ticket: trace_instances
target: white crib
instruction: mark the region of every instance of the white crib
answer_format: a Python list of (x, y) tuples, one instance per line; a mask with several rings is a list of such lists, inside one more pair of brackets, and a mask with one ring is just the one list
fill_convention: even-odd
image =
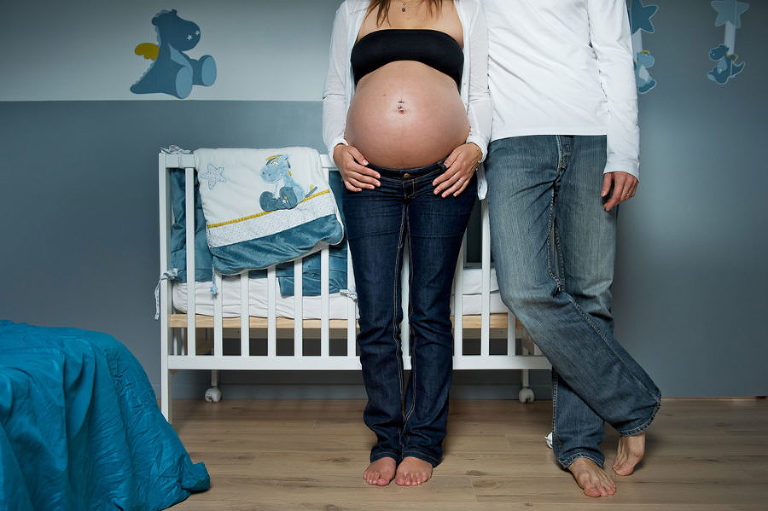
[[(199, 293), (186, 291), (181, 307), (174, 307), (173, 289), (180, 284), (161, 278), (159, 285), (159, 316), (161, 324), (161, 410), (168, 420), (172, 420), (171, 375), (178, 370), (212, 370), (212, 386), (206, 393), (207, 401), (221, 400), (218, 378), (220, 370), (360, 370), (360, 363), (356, 351), (356, 307), (353, 297), (330, 294), (329, 289), (329, 251), (325, 248), (321, 254), (321, 294), (313, 304), (319, 312), (306, 313), (305, 308), (308, 298), (302, 296), (302, 260), (294, 262), (294, 293), (289, 313), (285, 311), (286, 299), (279, 296), (275, 268), (271, 266), (267, 271), (265, 310), (254, 315), (249, 294), (253, 282), (245, 274), (237, 277), (236, 314), (229, 303), (225, 314), (224, 291), (212, 296), (212, 307), (203, 307)], [(551, 368), (535, 345), (528, 340), (512, 314), (501, 305), (497, 294), (493, 295), (496, 312), (492, 312), (490, 236), (487, 205), (484, 200), (481, 205), (482, 245), (481, 259), (479, 304), (471, 312), (465, 307), (464, 282), (467, 271), (462, 263), (457, 265), (453, 295), (454, 354), (453, 363), (456, 370), (499, 369), (522, 370), (522, 388), (518, 397), (524, 403), (535, 398), (529, 384), (529, 370)], [(191, 154), (161, 152), (159, 158), (160, 274), (169, 271), (172, 212), (169, 182), (170, 172), (185, 169), (186, 247), (194, 247), (194, 199), (195, 157)], [(408, 311), (408, 263), (406, 258), (402, 281), (403, 308)], [(506, 339), (506, 353), (491, 355), (491, 338)], [(319, 339), (319, 353), (310, 355), (304, 353), (304, 339)], [(293, 338), (292, 354), (278, 354), (278, 339)], [(466, 354), (464, 339), (479, 339), (479, 353)], [(344, 354), (331, 354), (331, 339), (346, 340)], [(251, 353), (251, 342), (255, 337), (266, 341), (266, 352)], [(186, 249), (186, 268), (195, 269), (195, 251)], [(325, 173), (336, 170), (331, 158), (323, 154), (322, 161)], [(187, 291), (195, 289), (195, 271), (188, 271)], [(404, 367), (409, 369), (408, 342), (403, 342)], [(409, 339), (407, 314), (402, 324), (402, 339)], [(234, 345), (235, 354), (225, 354), (225, 341)], [(222, 276), (214, 275), (214, 285), (222, 291)], [(351, 260), (348, 256), (348, 280), (353, 278)], [(465, 246), (461, 247), (459, 261), (464, 262)], [(331, 314), (331, 298), (336, 312)]]

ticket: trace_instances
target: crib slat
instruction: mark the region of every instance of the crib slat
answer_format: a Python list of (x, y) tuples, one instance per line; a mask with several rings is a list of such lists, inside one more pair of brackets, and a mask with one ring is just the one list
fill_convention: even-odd
[[(330, 302), (329, 291), (329, 276), (330, 270), (329, 249), (327, 246), (321, 250), (321, 357), (329, 357), (329, 346), (330, 342), (329, 337)], [(326, 182), (330, 182), (330, 168), (326, 166), (323, 170)]]
[(515, 355), (516, 335), (516, 320), (514, 315), (509, 311), (507, 314), (507, 355), (511, 356)]
[[(176, 340), (169, 327), (169, 316), (171, 305), (169, 286), (167, 279), (161, 279), (159, 298), (161, 329), (161, 410), (166, 420), (170, 420), (171, 416), (170, 371), (168, 370), (169, 344), (171, 341), (176, 355)], [(160, 274), (169, 270), (170, 236), (169, 191), (169, 177), (168, 170), (165, 166), (164, 154), (159, 154), (159, 194)]]
[(267, 339), (267, 357), (276, 357), (276, 287), (277, 283), (276, 274), (276, 268), (274, 265), (269, 267), (267, 272), (268, 292), (268, 309), (267, 314), (268, 318)]
[(481, 255), (482, 269), (481, 318), (482, 316), (481, 329), (481, 357), (486, 358), (489, 356), (490, 333), (490, 266), (491, 262), (490, 235), (489, 217), (487, 200), (483, 200), (481, 204), (482, 238), (482, 251)]
[(330, 343), (329, 336), (330, 302), (329, 289), (329, 250), (327, 247), (321, 250), (321, 357), (329, 357), (329, 345)]
[[(356, 302), (351, 297), (347, 297), (347, 357), (356, 357)], [(349, 251), (349, 246), (347, 243), (347, 290), (349, 291), (351, 285), (354, 281), (351, 253)]]
[(463, 300), (464, 278), (464, 264), (466, 244), (466, 233), (465, 233), (459, 253), (454, 282), (454, 304), (453, 308), (454, 320), (454, 357), (463, 357)]
[(218, 291), (214, 298), (214, 357), (223, 357), (223, 296), (222, 279), (221, 275), (216, 272), (213, 272), (213, 281), (215, 286)]
[(295, 357), (299, 358), (303, 356), (303, 273), (303, 259), (297, 259), (294, 263), (294, 348), (293, 352)]
[(195, 234), (195, 225), (194, 176), (195, 168), (189, 167), (185, 169), (185, 204), (186, 264), (187, 286), (187, 308), (188, 314), (187, 337), (187, 351), (191, 357), (196, 355), (196, 335), (194, 318), (196, 313), (195, 256), (195, 242), (194, 238)]
[(241, 322), (240, 326), (241, 342), (240, 355), (247, 358), (250, 355), (249, 350), (249, 340), (250, 336), (249, 327), (249, 281), (248, 272), (246, 271), (240, 274), (240, 318)]

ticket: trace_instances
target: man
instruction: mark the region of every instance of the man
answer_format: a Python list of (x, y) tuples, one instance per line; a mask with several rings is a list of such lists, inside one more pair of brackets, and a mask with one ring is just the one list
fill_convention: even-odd
[(604, 437), (604, 421), (612, 425), (621, 435), (613, 470), (620, 475), (630, 475), (644, 454), (646, 431), (660, 405), (660, 393), (651, 379), (614, 338), (610, 288), (613, 278), (617, 205), (634, 196), (638, 183), (638, 145), (637, 106), (629, 28), (624, 0), (484, 0), (489, 28), (489, 83), (494, 109), (492, 135), (486, 164), (492, 245), (502, 297), (553, 365), (553, 448), (557, 461), (570, 472), (587, 495), (597, 497), (615, 494), (615, 482), (601, 469), (605, 458), (599, 446)]

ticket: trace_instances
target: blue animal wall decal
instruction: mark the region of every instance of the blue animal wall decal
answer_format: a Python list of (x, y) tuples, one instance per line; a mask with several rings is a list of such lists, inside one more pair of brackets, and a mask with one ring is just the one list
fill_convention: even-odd
[(151, 20), (156, 29), (158, 44), (148, 43), (139, 44), (135, 49), (135, 53), (153, 61), (148, 70), (130, 89), (135, 94), (164, 93), (183, 99), (189, 96), (194, 85), (212, 86), (218, 74), (213, 56), (206, 55), (197, 60), (189, 57), (184, 52), (194, 48), (200, 40), (200, 29), (196, 23), (179, 18), (176, 9), (169, 11), (161, 11)]
[(647, 51), (644, 50), (639, 52), (635, 56), (635, 75), (638, 91), (640, 94), (644, 94), (655, 88), (657, 83), (648, 70), (650, 68), (655, 64), (655, 58)]
[(282, 209), (293, 209), (303, 200), (308, 197), (316, 190), (316, 186), (311, 186), (309, 191), (305, 192), (303, 187), (293, 179), (289, 160), (287, 155), (275, 155), (268, 158), (265, 165), (261, 170), (261, 176), (264, 181), (274, 185), (274, 194), (266, 191), (261, 194), (260, 199), (260, 205), (263, 211), (267, 212)]
[(655, 57), (648, 51), (643, 49), (642, 32), (655, 33), (655, 28), (650, 18), (658, 11), (658, 6), (652, 5), (643, 5), (641, 0), (630, 0), (628, 8), (633, 50), (635, 56), (634, 60), (635, 76), (639, 93), (644, 94), (650, 91), (656, 86), (657, 82), (650, 74), (649, 69), (655, 64)]
[(709, 79), (722, 86), (743, 71), (745, 63), (740, 61), (735, 52), (735, 44), (736, 30), (741, 28), (741, 15), (749, 9), (749, 4), (735, 0), (715, 0), (710, 3), (717, 13), (717, 17), (715, 21), (715, 26), (725, 26), (725, 34), (724, 43), (709, 50), (709, 58), (715, 62), (714, 67), (706, 74)]

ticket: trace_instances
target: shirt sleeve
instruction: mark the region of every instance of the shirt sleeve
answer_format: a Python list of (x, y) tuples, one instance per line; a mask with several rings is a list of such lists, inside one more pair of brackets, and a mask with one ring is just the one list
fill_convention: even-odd
[(607, 132), (607, 162), (604, 173), (622, 171), (639, 177), (639, 136), (636, 86), (634, 72), (634, 63), (628, 14), (624, 0), (587, 0), (591, 43), (597, 58), (600, 79), (607, 101), (609, 113)]
[(344, 135), (346, 120), (347, 100), (346, 96), (348, 69), (348, 35), (349, 17), (347, 4), (343, 3), (336, 12), (331, 38), (328, 72), (323, 95), (322, 123), (323, 127), (323, 139), (328, 151), (329, 156), (333, 158), (333, 148), (340, 143), (347, 145)]
[(486, 17), (478, 1), (470, 26), (470, 54), (468, 90), (468, 101), (467, 114), (470, 125), (470, 132), (466, 142), (474, 142), (482, 151), (481, 161), (485, 160), (491, 132), (492, 109), (488, 81), (488, 35)]

